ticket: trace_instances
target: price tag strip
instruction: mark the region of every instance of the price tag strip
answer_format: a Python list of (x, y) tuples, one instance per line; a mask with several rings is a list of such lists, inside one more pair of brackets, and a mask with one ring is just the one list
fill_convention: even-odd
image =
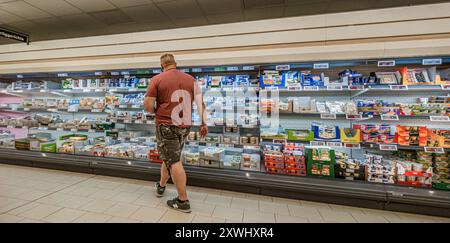
[(352, 115), (346, 114), (346, 119), (349, 120), (362, 120), (362, 116), (361, 114), (357, 115)]
[(449, 116), (430, 116), (430, 121), (435, 122), (449, 122), (450, 120)]
[(344, 146), (345, 148), (352, 149), (361, 149), (361, 144), (359, 143), (345, 143)]
[(379, 147), (380, 150), (383, 151), (398, 151), (398, 147), (397, 145), (385, 144), (380, 144)]
[(450, 85), (441, 85), (442, 90), (450, 90)]
[(336, 114), (331, 114), (321, 113), (321, 119), (328, 120), (336, 120), (337, 118)]
[(444, 148), (434, 147), (424, 147), (424, 151), (427, 153), (433, 153), (440, 154), (444, 154), (445, 152)]
[(322, 141), (311, 141), (310, 144), (310, 146), (326, 146), (326, 142)]
[(343, 90), (343, 86), (341, 85), (330, 85), (332, 86), (327, 86), (327, 90), (330, 91), (341, 91)]
[(304, 86), (303, 89), (305, 91), (318, 91), (319, 89), (319, 87), (317, 86)]
[(384, 121), (399, 121), (399, 116), (397, 115), (381, 115), (381, 120)]
[(405, 85), (390, 85), (390, 90), (400, 90), (398, 91), (402, 90), (406, 90), (405, 91), (409, 90), (409, 87)]
[(348, 86), (348, 90), (353, 91), (357, 91), (364, 90), (364, 86), (360, 85), (350, 85), (352, 86)]
[(327, 142), (327, 146), (332, 147), (339, 148), (343, 147), (343, 144), (340, 142)]

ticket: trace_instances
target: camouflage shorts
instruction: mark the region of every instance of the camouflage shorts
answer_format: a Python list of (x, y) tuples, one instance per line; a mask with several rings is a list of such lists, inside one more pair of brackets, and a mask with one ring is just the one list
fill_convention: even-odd
[(185, 140), (189, 134), (190, 130), (189, 128), (181, 128), (176, 126), (164, 125), (158, 125), (156, 131), (156, 135), (158, 147), (158, 151), (160, 156), (160, 159), (163, 160), (166, 165), (170, 166), (180, 161), (181, 159), (181, 155), (184, 145)]

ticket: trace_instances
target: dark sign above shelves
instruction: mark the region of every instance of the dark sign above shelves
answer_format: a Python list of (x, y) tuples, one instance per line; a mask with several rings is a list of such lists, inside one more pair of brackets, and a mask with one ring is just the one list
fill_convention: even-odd
[(29, 35), (21, 33), (15, 31), (9, 30), (2, 28), (0, 28), (0, 37), (2, 37), (13, 40), (29, 44), (30, 43), (30, 39)]

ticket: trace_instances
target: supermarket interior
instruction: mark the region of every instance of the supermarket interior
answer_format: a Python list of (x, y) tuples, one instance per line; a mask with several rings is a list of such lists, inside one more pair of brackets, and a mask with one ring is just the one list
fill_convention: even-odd
[[(450, 222), (450, 3), (446, 1), (366, 1), (353, 5), (348, 1), (253, 1), (247, 0), (207, 1), (197, 0), (149, 1), (88, 1), (60, 0), (20, 1), (0, 2), (0, 222), (253, 222), (293, 223), (338, 222)], [(162, 73), (159, 56), (166, 52), (174, 53), (180, 71), (192, 75), (201, 87), (206, 107), (208, 136), (200, 137), (201, 117), (193, 112), (193, 125), (185, 143), (181, 158), (186, 170), (194, 214), (189, 215), (177, 214), (164, 207), (163, 199), (154, 198), (152, 181), (159, 181), (161, 161), (155, 134), (155, 116), (144, 109), (144, 98), (153, 77)], [(170, 23), (157, 22), (147, 14), (166, 17)], [(22, 43), (15, 43), (21, 33), (29, 33)], [(81, 25), (91, 25), (91, 21), (99, 24), (76, 30)], [(175, 186), (169, 185), (169, 191), (176, 196)], [(70, 23), (78, 23), (67, 30), (62, 30)]]

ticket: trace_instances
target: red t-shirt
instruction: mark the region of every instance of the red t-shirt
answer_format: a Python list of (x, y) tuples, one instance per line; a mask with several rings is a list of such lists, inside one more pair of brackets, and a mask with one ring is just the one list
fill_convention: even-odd
[(152, 78), (146, 94), (146, 97), (156, 98), (157, 107), (156, 110), (156, 125), (158, 126), (162, 124), (169, 125), (174, 125), (182, 127), (190, 127), (192, 122), (192, 105), (194, 101), (196, 82), (195, 78), (174, 68), (175, 69), (170, 69)]

